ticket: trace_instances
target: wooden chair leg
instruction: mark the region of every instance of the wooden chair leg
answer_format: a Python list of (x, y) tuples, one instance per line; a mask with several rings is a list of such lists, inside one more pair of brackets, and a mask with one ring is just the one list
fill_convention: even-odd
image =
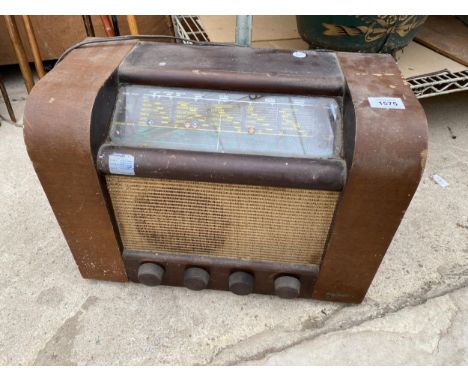
[(24, 48), (22, 41), (19, 34), (17, 26), (15, 21), (14, 16), (10, 16), (4, 15), (6, 25), (10, 38), (12, 44), (16, 54), (20, 68), (26, 87), (28, 94), (34, 86), (34, 82), (31, 70)]
[(110, 18), (108, 15), (103, 15), (105, 16), (100, 16), (104, 29), (105, 32), (107, 37), (114, 37), (115, 35), (114, 29)]
[(12, 121), (12, 122), (16, 123), (16, 118), (11, 104), (10, 101), (6, 88), (4, 84), (3, 78), (0, 75), (0, 90), (5, 102), (10, 118)]
[(45, 73), (41, 56), (37, 41), (31, 20), (29, 15), (23, 15), (23, 20), (27, 34), (30, 47), (33, 55), (35, 67), (39, 78), (42, 78), (45, 74)]
[(121, 35), (117, 15), (111, 15), (111, 19), (114, 31), (115, 36), (119, 36)]
[(87, 37), (95, 37), (95, 33), (93, 25), (91, 18), (91, 16), (87, 15), (83, 15), (82, 17), (83, 21), (86, 31)]
[(129, 28), (129, 30), (131, 35), (138, 35), (139, 33), (137, 22), (135, 16), (127, 15), (127, 21)]

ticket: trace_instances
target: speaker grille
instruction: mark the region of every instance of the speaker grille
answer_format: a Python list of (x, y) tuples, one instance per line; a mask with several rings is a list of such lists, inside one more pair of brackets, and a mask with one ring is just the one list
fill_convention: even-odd
[(123, 244), (126, 249), (172, 253), (177, 253), (281, 262), (285, 263), (318, 264), (321, 258), (339, 193), (328, 191), (227, 184), (174, 180), (142, 178), (108, 175), (106, 179)]

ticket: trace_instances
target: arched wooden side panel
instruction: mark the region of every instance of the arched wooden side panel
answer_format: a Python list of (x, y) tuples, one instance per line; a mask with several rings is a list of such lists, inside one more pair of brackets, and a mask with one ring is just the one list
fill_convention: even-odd
[[(347, 82), (348, 94), (354, 107), (355, 119), (355, 138), (353, 155), (347, 181), (336, 212), (326, 252), (323, 258), (317, 282), (314, 289), (313, 297), (324, 300), (358, 303), (362, 301), (387, 250), (419, 183), (425, 164), (427, 149), (427, 121), (422, 107), (402, 77), (395, 62), (391, 56), (364, 54), (339, 53), (338, 58)], [(404, 105), (405, 109), (388, 109), (371, 107), (367, 97), (400, 97)]]
[(72, 52), (36, 85), (27, 100), (24, 117), (24, 136), (28, 152), (40, 181), (83, 277), (116, 281), (126, 281), (127, 277), (122, 259), (120, 246), (115, 234), (111, 218), (96, 169), (91, 144), (92, 111), (99, 93), (109, 84), (109, 79), (116, 70), (120, 62), (133, 47), (135, 43), (120, 43), (82, 47)]

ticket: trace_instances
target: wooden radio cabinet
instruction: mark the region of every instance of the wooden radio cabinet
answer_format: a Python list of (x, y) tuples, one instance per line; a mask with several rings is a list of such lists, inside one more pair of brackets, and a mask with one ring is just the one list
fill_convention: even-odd
[(284, 51), (222, 46), (202, 46), (140, 42), (106, 42), (75, 49), (36, 85), (28, 99), (25, 112), (25, 138), (30, 158), (83, 277), (123, 282), (129, 280), (150, 285), (184, 286), (196, 290), (208, 288), (243, 294), (256, 293), (358, 303), (363, 299), (417, 187), (424, 167), (427, 147), (427, 123), (423, 109), (403, 79), (391, 55), (298, 51)]

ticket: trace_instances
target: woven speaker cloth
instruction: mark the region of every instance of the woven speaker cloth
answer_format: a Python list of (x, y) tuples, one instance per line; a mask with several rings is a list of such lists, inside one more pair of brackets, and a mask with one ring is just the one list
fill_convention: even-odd
[(204, 255), (252, 260), (262, 260), (285, 263), (312, 264), (319, 264), (324, 248), (338, 197), (340, 192), (287, 188), (256, 186), (146, 178), (108, 175), (106, 179), (115, 215), (123, 244), (126, 249), (170, 253)]

